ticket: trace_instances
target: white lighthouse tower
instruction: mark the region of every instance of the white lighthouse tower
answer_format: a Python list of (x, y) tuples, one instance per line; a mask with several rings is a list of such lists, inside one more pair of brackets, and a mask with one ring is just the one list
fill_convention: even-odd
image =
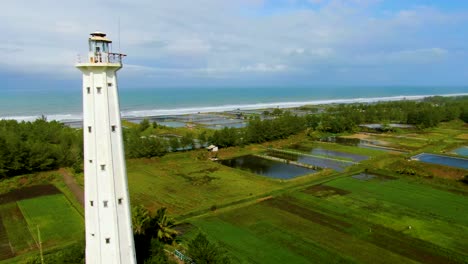
[(110, 47), (112, 41), (106, 38), (106, 34), (99, 32), (93, 32), (89, 39), (89, 52), (85, 62), (79, 62), (76, 66), (83, 74), (83, 118), (84, 152), (85, 198), (86, 255), (86, 263), (136, 263), (127, 180), (126, 166), (125, 162), (117, 85), (117, 71), (122, 68), (122, 59), (125, 55), (111, 52)]

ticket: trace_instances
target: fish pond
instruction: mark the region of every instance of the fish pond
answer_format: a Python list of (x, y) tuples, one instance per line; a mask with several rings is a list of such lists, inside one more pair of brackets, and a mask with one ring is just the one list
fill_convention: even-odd
[(230, 167), (248, 171), (257, 174), (273, 178), (282, 179), (289, 179), (308, 174), (314, 173), (316, 171), (311, 169), (294, 165), (272, 160), (266, 159), (259, 157), (251, 155), (243, 156), (225, 160), (220, 160), (219, 162), (224, 165)]
[(273, 150), (268, 150), (266, 155), (282, 159), (299, 162), (304, 164), (311, 165), (321, 168), (330, 168), (340, 172), (344, 171), (347, 167), (353, 165), (353, 162), (337, 160), (337, 159), (317, 157), (286, 152)]
[(384, 151), (388, 152), (392, 152), (405, 153), (406, 151), (393, 148), (391, 148), (381, 145), (382, 144), (380, 141), (376, 140), (363, 139), (338, 137), (332, 136), (333, 137), (329, 137), (321, 139), (320, 141), (325, 142), (335, 143), (343, 145), (361, 147), (359, 148), (364, 148)]
[(355, 162), (359, 162), (365, 160), (366, 160), (370, 157), (364, 155), (354, 154), (342, 152), (320, 148), (315, 148), (310, 151), (311, 154), (327, 156), (343, 158), (349, 160), (351, 160)]
[(423, 153), (412, 157), (412, 159), (417, 160), (423, 162), (454, 167), (465, 169), (468, 169), (468, 159), (455, 157), (445, 156), (433, 154)]

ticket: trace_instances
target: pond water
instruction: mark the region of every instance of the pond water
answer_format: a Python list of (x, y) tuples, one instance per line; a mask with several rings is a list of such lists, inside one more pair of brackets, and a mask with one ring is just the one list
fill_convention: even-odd
[(348, 138), (338, 137), (332, 136), (334, 137), (329, 137), (321, 139), (320, 141), (325, 142), (329, 142), (334, 143), (351, 146), (356, 146), (361, 148), (365, 148), (383, 151), (390, 152), (394, 152), (405, 153), (405, 151), (402, 151), (395, 149), (386, 148), (385, 146), (381, 146), (381, 142), (377, 140), (371, 140), (352, 138)]
[(412, 158), (423, 162), (442, 165), (460, 168), (464, 169), (468, 169), (468, 159), (462, 158), (452, 157), (433, 154), (423, 153), (412, 157)]
[(314, 148), (307, 147), (299, 145), (294, 145), (290, 148), (302, 151), (312, 153), (310, 154), (326, 156), (333, 158), (333, 157), (342, 158), (356, 162), (360, 162), (361, 161), (366, 160), (370, 157), (363, 155), (355, 154), (338, 151), (325, 149), (320, 147)]
[(266, 159), (251, 155), (243, 156), (226, 160), (220, 160), (219, 162), (223, 165), (248, 171), (265, 176), (273, 178), (284, 179), (289, 179), (297, 177), (303, 175), (310, 174), (315, 172), (315, 170), (310, 169), (294, 165)]
[(453, 152), (461, 156), (463, 156), (468, 157), (468, 147), (466, 146), (458, 148), (454, 150), (453, 151)]
[(182, 122), (172, 121), (163, 121), (161, 122), (157, 122), (158, 126), (159, 125), (170, 127), (176, 128), (181, 127), (185, 127), (186, 124)]
[(351, 162), (343, 162), (335, 160), (324, 158), (314, 157), (303, 155), (294, 154), (276, 151), (266, 151), (269, 156), (285, 159), (319, 167), (320, 168), (330, 168), (340, 172), (344, 171), (348, 166), (353, 165)]
[(365, 173), (361, 173), (361, 174), (354, 175), (351, 177), (356, 179), (365, 181), (370, 180), (376, 177), (375, 175)]
[(235, 119), (210, 119), (212, 120), (201, 121), (197, 121), (198, 124), (207, 125), (222, 125), (224, 124), (235, 123), (243, 120)]
[(322, 155), (326, 156), (337, 157), (343, 158), (351, 160), (355, 162), (359, 162), (365, 160), (366, 160), (370, 157), (364, 155), (354, 154), (342, 152), (331, 150), (320, 148), (314, 148), (314, 149), (310, 151), (310, 153), (318, 155)]
[(212, 125), (206, 126), (206, 128), (218, 130), (225, 128), (223, 127), (234, 128), (241, 128), (246, 126), (248, 124), (246, 123), (240, 122), (242, 123), (233, 123), (225, 124), (219, 125), (221, 124), (216, 125)]

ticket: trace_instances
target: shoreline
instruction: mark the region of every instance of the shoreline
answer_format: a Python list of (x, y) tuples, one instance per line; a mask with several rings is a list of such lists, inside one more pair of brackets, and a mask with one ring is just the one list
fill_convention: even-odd
[[(420, 95), (405, 95), (378, 97), (338, 99), (320, 99), (307, 101), (289, 102), (275, 102), (267, 103), (245, 104), (235, 104), (215, 106), (185, 107), (169, 109), (126, 110), (120, 112), (123, 119), (130, 120), (135, 119), (140, 120), (146, 118), (150, 118), (170, 116), (180, 116), (194, 114), (220, 113), (234, 111), (247, 111), (267, 109), (278, 108), (284, 109), (312, 105), (318, 106), (322, 105), (341, 104), (364, 103), (370, 103), (396, 101), (408, 100), (415, 101), (430, 97), (437, 96), (449, 97), (468, 96), (468, 93), (455, 93), (453, 94), (442, 94)], [(57, 114), (43, 115), (49, 120), (53, 120), (61, 122), (65, 124), (72, 124), (82, 121), (82, 113), (77, 114)], [(34, 121), (42, 116), (39, 114), (37, 115), (27, 115), (1, 116), (0, 120)]]

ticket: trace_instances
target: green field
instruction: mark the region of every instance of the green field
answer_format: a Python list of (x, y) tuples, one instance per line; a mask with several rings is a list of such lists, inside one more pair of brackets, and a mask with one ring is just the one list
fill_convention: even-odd
[[(221, 149), (218, 155), (222, 159), (251, 154), (264, 153), (268, 148), (287, 149), (308, 153), (310, 148), (317, 147), (347, 153), (366, 155), (369, 159), (349, 167), (344, 173), (323, 170), (317, 173), (288, 180), (273, 179), (225, 166), (207, 159), (207, 151), (201, 150), (166, 154), (165, 157), (127, 160), (129, 188), (132, 206), (143, 205), (153, 211), (163, 206), (168, 208), (169, 215), (183, 223), (188, 222), (193, 227), (179, 237), (182, 244), (173, 246), (184, 252), (188, 241), (201, 231), (228, 250), (234, 263), (468, 263), (468, 187), (457, 180), (467, 174), (465, 170), (407, 160), (410, 156), (420, 152), (443, 153), (468, 142), (458, 135), (467, 135), (468, 127), (456, 122), (423, 131), (390, 133), (373, 137), (415, 151), (405, 154), (315, 141), (304, 134), (273, 142)], [(0, 233), (0, 260), (15, 256), (9, 263), (37, 254), (38, 226), (45, 250), (60, 250), (63, 246), (77, 241), (83, 237), (83, 210), (65, 184), (60, 173), (52, 172), (33, 175), (26, 175), (4, 180), (0, 186), (0, 195), (30, 186), (53, 183), (58, 189), (57, 194), (5, 202), (0, 205), (1, 224)], [(374, 172), (380, 175), (368, 181), (352, 178), (351, 174)], [(82, 173), (77, 176), (82, 180)]]
[(84, 224), (83, 217), (63, 194), (53, 194), (15, 201), (0, 205), (0, 214), (3, 227), (0, 236), (2, 245), (7, 243), (8, 247), (0, 247), (0, 259), (5, 259), (31, 252), (37, 251), (39, 239), (38, 230), (44, 250), (60, 247), (83, 238)]
[[(242, 263), (322, 263), (326, 262), (389, 263), (410, 263), (415, 262), (430, 263), (467, 262), (468, 258), (466, 247), (468, 243), (468, 197), (436, 189), (424, 185), (411, 183), (401, 179), (377, 178), (367, 181), (347, 177), (335, 180), (319, 187), (315, 186), (242, 208), (191, 220), (192, 224), (226, 247), (237, 262)], [(187, 238), (196, 232), (194, 228)]]
[(57, 245), (62, 242), (79, 239), (83, 236), (84, 224), (82, 216), (76, 211), (62, 194), (39, 197), (32, 199), (22, 200), (17, 202), (20, 209), (31, 231), (37, 240), (37, 228), (39, 228), (42, 241), (44, 245)]
[(272, 179), (240, 170), (232, 169), (212, 161), (204, 160), (197, 160), (196, 152), (184, 152), (150, 160), (146, 159), (130, 160), (128, 164), (128, 173), (129, 189), (133, 204), (142, 204), (151, 209), (156, 209), (163, 206), (167, 207), (171, 214), (182, 215), (198, 210), (210, 208), (214, 205), (218, 206), (234, 202), (239, 200), (252, 198), (263, 195), (269, 192), (297, 184), (306, 181), (319, 178), (321, 174), (303, 177), (292, 181), (284, 181)]
[(5, 230), (7, 234), (7, 238), (15, 254), (19, 254), (23, 252), (37, 248), (37, 245), (29, 230), (28, 226), (17, 204), (18, 203), (11, 203), (7, 204), (0, 205), (0, 212)]

